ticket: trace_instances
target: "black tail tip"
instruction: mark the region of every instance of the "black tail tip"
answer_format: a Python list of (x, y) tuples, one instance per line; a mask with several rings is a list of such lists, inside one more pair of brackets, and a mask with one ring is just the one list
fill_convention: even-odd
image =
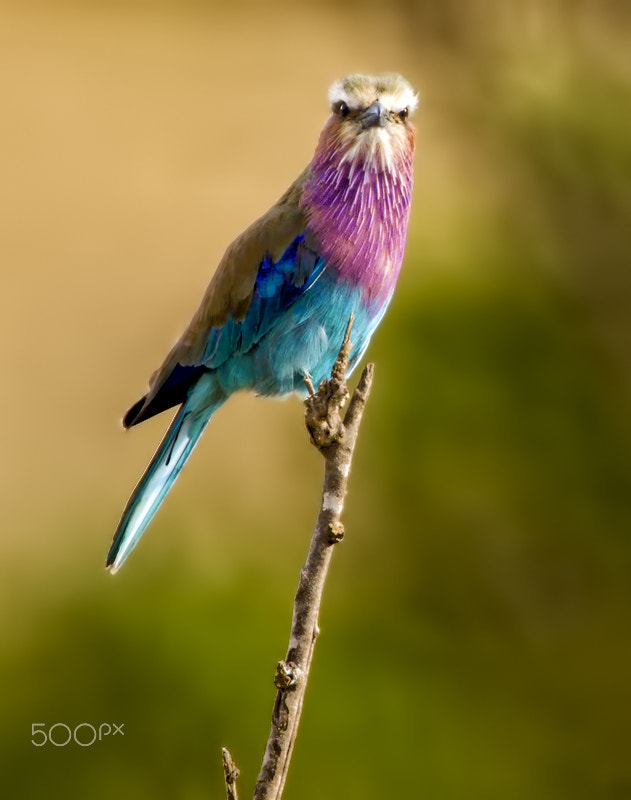
[(140, 416), (146, 401), (146, 396), (144, 396), (129, 409), (124, 416), (122, 422), (124, 428), (128, 429), (134, 425), (141, 421)]

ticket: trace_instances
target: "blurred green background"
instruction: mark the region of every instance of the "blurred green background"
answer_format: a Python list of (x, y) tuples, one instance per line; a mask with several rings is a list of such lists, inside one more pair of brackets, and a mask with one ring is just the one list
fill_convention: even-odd
[[(226, 244), (276, 199), (308, 160), (327, 114), (326, 91), (331, 80), (353, 71), (401, 71), (419, 90), (417, 178), (407, 257), (396, 298), (369, 352), (378, 371), (356, 455), (345, 517), (347, 536), (335, 554), (321, 617), (322, 630), (285, 797), (571, 800), (631, 797), (631, 591), (631, 283), (629, 270), (631, 158), (629, 4), (610, 0), (468, 0), (310, 3), (104, 2), (3, 2), (0, 8), (0, 240), (3, 389), (1, 393), (0, 740), (2, 793), (13, 798), (222, 798), (221, 745), (229, 746), (242, 770), (241, 797), (251, 796), (269, 728), (274, 664), (285, 654), (293, 594), (318, 506), (322, 464), (307, 443), (299, 401), (267, 402), (239, 396), (221, 411), (142, 545), (115, 579), (104, 572), (104, 559), (118, 515), (167, 424), (161, 417), (124, 436), (118, 422), (191, 314)], [(125, 734), (89, 746), (32, 746), (31, 725), (124, 723)]]

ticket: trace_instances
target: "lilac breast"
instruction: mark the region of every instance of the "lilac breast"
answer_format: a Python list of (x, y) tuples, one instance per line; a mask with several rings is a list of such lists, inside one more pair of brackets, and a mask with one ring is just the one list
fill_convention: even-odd
[(412, 150), (397, 153), (390, 168), (384, 166), (378, 156), (367, 159), (360, 155), (352, 161), (343, 157), (345, 153), (327, 141), (324, 133), (311, 165), (311, 174), (304, 187), (301, 205), (306, 214), (309, 229), (316, 238), (318, 248), (329, 268), (337, 270), (341, 279), (363, 287), (366, 302), (380, 305), (388, 300), (392, 293), (400, 270), (404, 250), (412, 187)]

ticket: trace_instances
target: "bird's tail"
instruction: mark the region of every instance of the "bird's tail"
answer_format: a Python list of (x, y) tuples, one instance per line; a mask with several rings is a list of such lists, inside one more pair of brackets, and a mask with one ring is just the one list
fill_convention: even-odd
[(119, 569), (148, 526), (190, 455), (212, 416), (225, 400), (226, 396), (218, 390), (208, 392), (209, 387), (199, 386), (205, 382), (203, 377), (193, 389), (178, 412), (151, 461), (129, 500), (117, 528), (105, 565), (114, 573)]

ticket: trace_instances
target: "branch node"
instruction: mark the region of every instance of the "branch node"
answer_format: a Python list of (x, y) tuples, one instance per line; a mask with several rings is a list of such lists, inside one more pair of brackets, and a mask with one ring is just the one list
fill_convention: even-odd
[(332, 544), (339, 543), (344, 537), (345, 531), (343, 523), (338, 520), (333, 522), (328, 525), (328, 535), (329, 543)]
[(280, 690), (286, 691), (295, 688), (301, 673), (300, 668), (295, 663), (290, 661), (286, 662), (282, 660), (277, 663), (274, 679), (275, 686)]

